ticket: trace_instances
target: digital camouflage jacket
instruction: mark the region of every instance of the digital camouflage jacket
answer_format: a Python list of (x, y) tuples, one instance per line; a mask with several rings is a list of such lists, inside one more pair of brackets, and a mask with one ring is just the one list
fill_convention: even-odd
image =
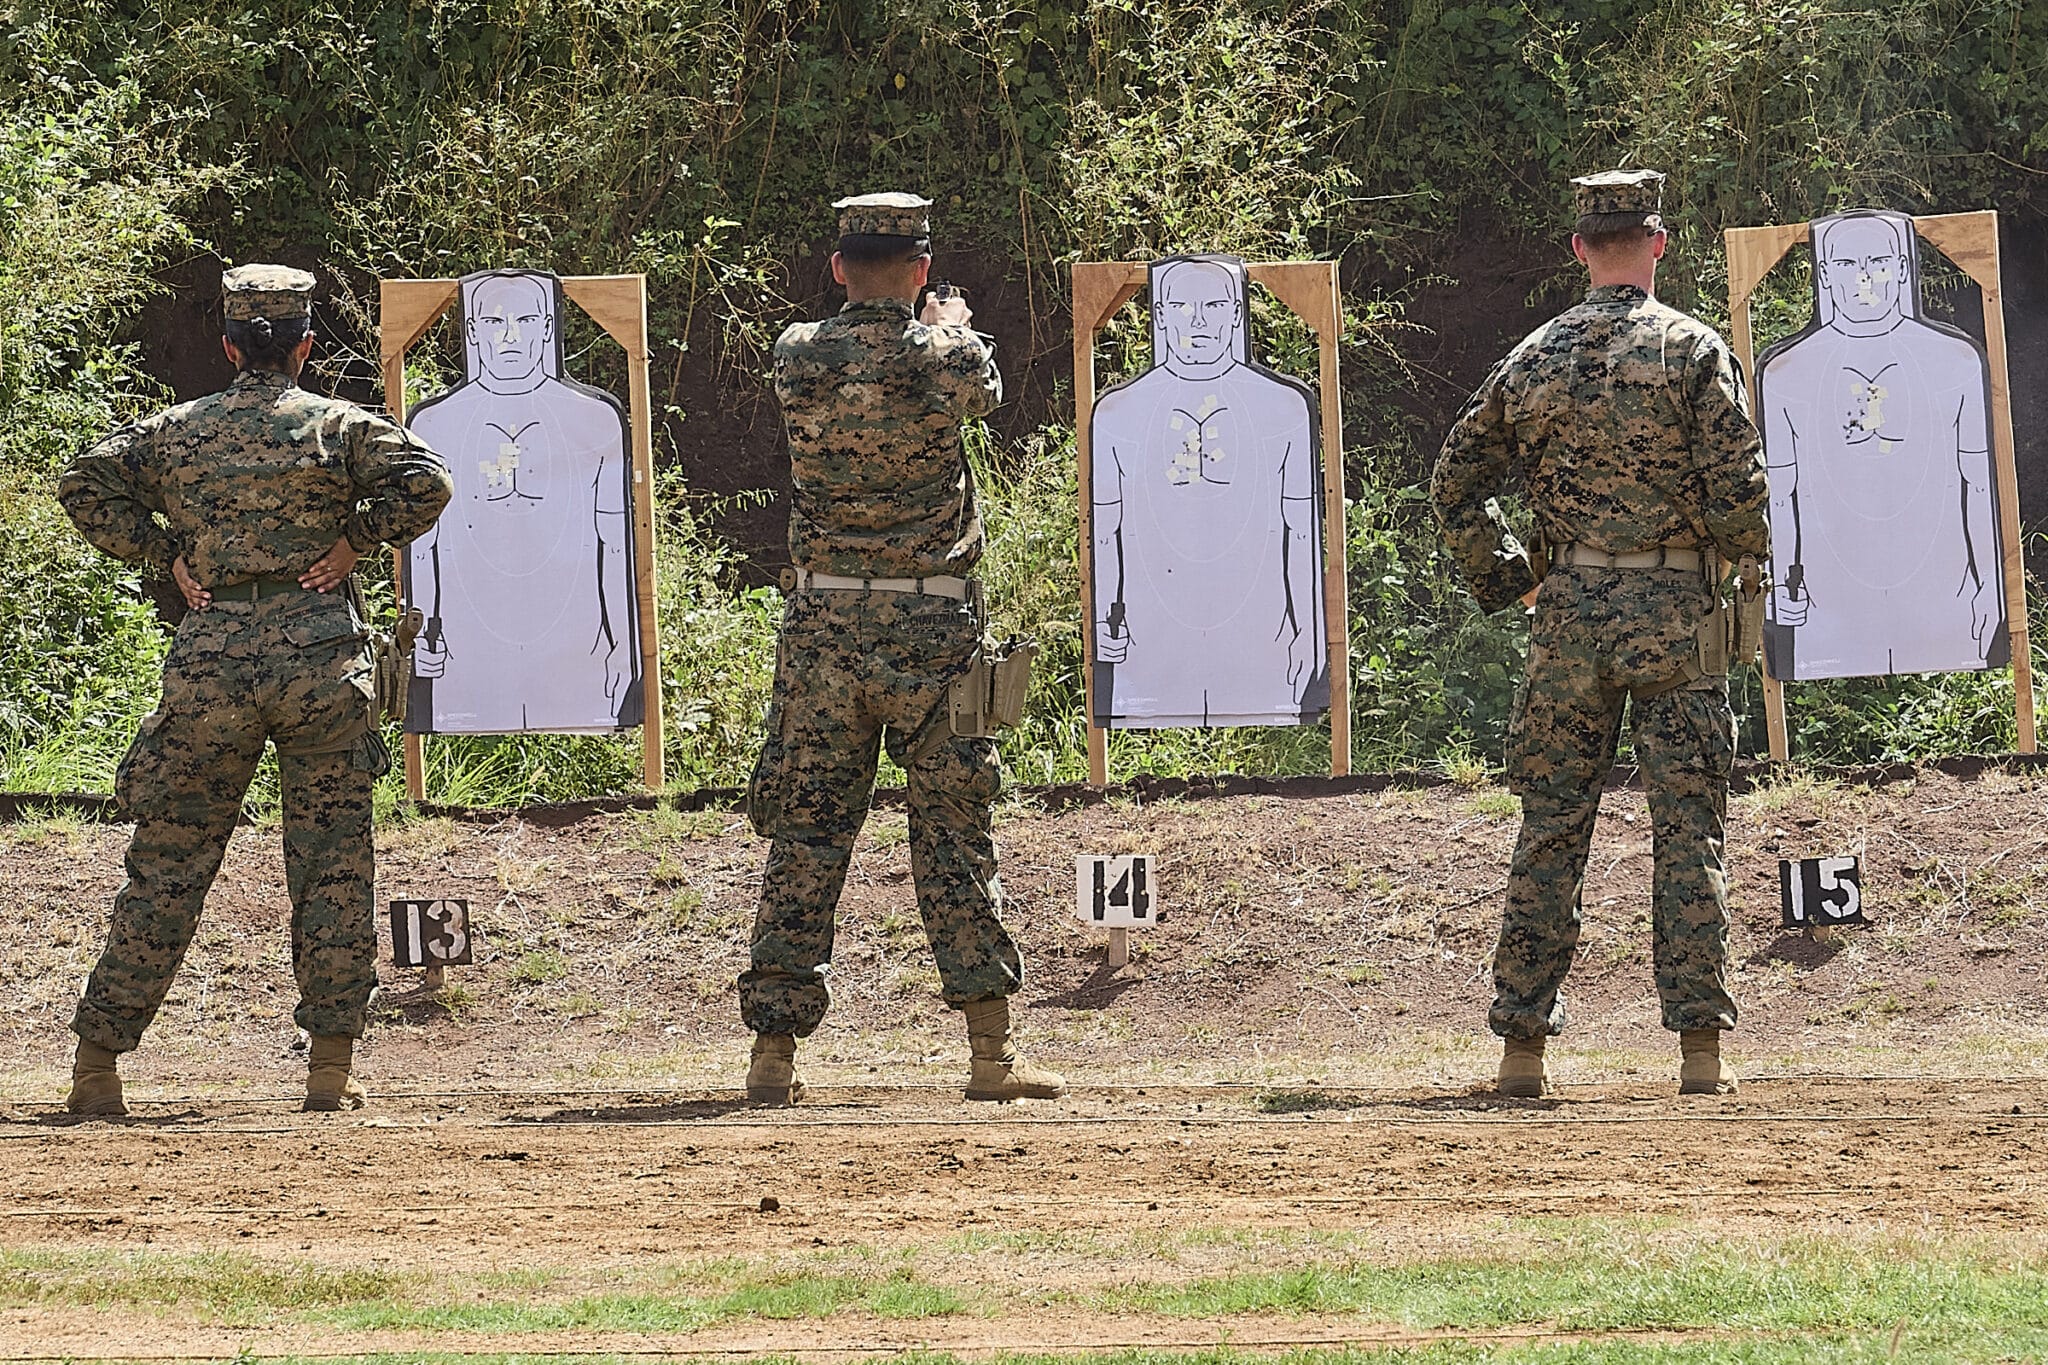
[(792, 325), (774, 347), (774, 382), (788, 431), (793, 491), (788, 537), (794, 565), (814, 572), (879, 577), (966, 575), (980, 559), (983, 538), (960, 432), (961, 420), (989, 413), (1001, 402), (1002, 386), (991, 342), (964, 325), (929, 326), (915, 320), (907, 301), (885, 299), (846, 304), (832, 319)]
[(322, 557), (343, 534), (358, 553), (409, 541), (430, 528), (452, 495), (451, 474), (442, 458), (395, 423), (343, 400), (311, 394), (282, 374), (253, 370), (240, 373), (228, 388), (119, 429), (73, 461), (59, 480), (58, 499), (88, 541), (116, 559), (151, 566), (163, 574), (180, 554), (196, 583), (212, 589), (264, 576), (295, 578)]
[(1524, 489), (1541, 535), (1552, 545), (1576, 542), (1619, 554), (1669, 546), (1713, 546), (1726, 558), (1768, 554), (1767, 486), (1760, 441), (1732, 355), (1713, 330), (1631, 285), (1592, 288), (1583, 302), (1537, 329), (1497, 364), (1457, 417), (1435, 468), (1430, 492), (1449, 548), (1475, 597), (1489, 610), (1504, 608), (1536, 585), (1536, 575), (1493, 500), (1513, 485)]

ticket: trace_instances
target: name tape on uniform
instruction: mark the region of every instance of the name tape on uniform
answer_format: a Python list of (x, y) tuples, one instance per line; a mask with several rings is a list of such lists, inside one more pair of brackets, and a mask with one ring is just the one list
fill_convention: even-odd
[(1869, 923), (1862, 912), (1860, 857), (1854, 855), (1779, 861), (1782, 927), (1797, 928)]
[(468, 916), (470, 903), (466, 899), (394, 900), (389, 903), (394, 964), (400, 967), (423, 967), (470, 965), (472, 961)]
[(1076, 913), (1083, 922), (1097, 927), (1126, 928), (1152, 925), (1162, 918), (1156, 906), (1156, 885), (1153, 855), (1135, 854), (1118, 856), (1082, 854), (1076, 857)]

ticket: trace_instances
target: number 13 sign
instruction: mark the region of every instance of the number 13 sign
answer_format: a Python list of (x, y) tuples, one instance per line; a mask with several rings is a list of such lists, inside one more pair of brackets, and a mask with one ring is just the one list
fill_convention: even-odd
[(469, 903), (463, 899), (395, 900), (390, 903), (391, 928), (394, 962), (399, 967), (437, 967), (472, 964), (471, 943), (467, 920)]

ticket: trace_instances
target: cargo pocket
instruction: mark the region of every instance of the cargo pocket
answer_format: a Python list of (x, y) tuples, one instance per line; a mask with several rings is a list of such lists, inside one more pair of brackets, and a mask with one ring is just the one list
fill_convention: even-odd
[(159, 709), (145, 717), (135, 737), (117, 767), (114, 784), (114, 795), (119, 806), (131, 816), (159, 816), (169, 813), (168, 800), (172, 787), (164, 778), (163, 757), (157, 736), (163, 720), (163, 714)]
[(1677, 711), (1677, 728), (1689, 751), (1676, 756), (1678, 760), (1720, 781), (1726, 781), (1732, 773), (1733, 749), (1733, 712), (1718, 689), (1698, 688), (1678, 691), (1672, 695)]
[(364, 773), (373, 778), (380, 778), (390, 771), (392, 760), (389, 748), (382, 734), (374, 728), (367, 731), (360, 739), (352, 752), (352, 766), (355, 771)]
[[(365, 734), (374, 731), (375, 697), (374, 662), (368, 644), (368, 633), (345, 606), (343, 610), (324, 612), (283, 625), (279, 634), (291, 650), (280, 662), (290, 679), (278, 704), (280, 713), (270, 717), (278, 753), (306, 756), (356, 751)], [(353, 760), (359, 767), (375, 756), (366, 754)]]
[(773, 691), (768, 700), (768, 716), (762, 720), (762, 750), (754, 762), (754, 774), (748, 778), (748, 823), (762, 839), (774, 839), (788, 808), (788, 700), (782, 696), (782, 663), (777, 658)]
[(1527, 708), (1530, 689), (1529, 671), (1525, 668), (1524, 675), (1516, 687), (1507, 720), (1504, 750), (1504, 766), (1508, 788), (1518, 795), (1524, 794), (1524, 786), (1529, 782)]

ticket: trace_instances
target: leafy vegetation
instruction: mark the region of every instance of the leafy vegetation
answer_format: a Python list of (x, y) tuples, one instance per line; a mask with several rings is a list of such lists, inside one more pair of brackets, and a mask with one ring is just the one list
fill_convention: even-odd
[[(1413, 294), (1450, 271), (1519, 280), (1534, 305), (1563, 304), (1576, 285), (1554, 242), (1570, 172), (1626, 162), (1664, 166), (1676, 242), (1662, 292), (1723, 324), (1722, 229), (1872, 202), (1911, 209), (2038, 208), (2048, 191), (2048, 7), (2025, 0), (1484, 0), (1225, 0), (1194, 7), (1161, 0), (732, 0), (370, 0), (164, 0), (146, 7), (20, 0), (0, 38), (0, 84), (14, 113), (0, 140), (0, 786), (106, 789), (124, 737), (150, 703), (164, 640), (136, 576), (81, 546), (49, 500), (49, 475), (92, 434), (167, 397), (137, 344), (139, 311), (166, 279), (201, 280), (203, 252), (316, 264), (334, 284), (322, 381), (370, 395), (374, 278), (512, 265), (649, 274), (658, 387), (670, 770), (687, 786), (743, 781), (764, 697), (777, 602), (726, 535), (776, 490), (708, 452), (731, 433), (698, 428), (754, 402), (774, 331), (814, 307), (828, 201), (851, 186), (921, 185), (939, 197), (947, 248), (1028, 303), (1004, 328), (1005, 361), (1023, 398), (977, 446), (995, 534), (989, 570), (1002, 622), (1049, 645), (1028, 725), (1005, 742), (1020, 778), (1058, 781), (1083, 771), (1070, 416), (1058, 383), (1018, 383), (1064, 347), (1062, 262), (1195, 248), (1342, 259), (1346, 268), (1347, 487), (1358, 760), (1376, 768), (1493, 758), (1518, 664), (1520, 621), (1481, 617), (1449, 576), (1421, 491), (1446, 412), (1404, 360)], [(1994, 675), (1802, 687), (1795, 710), (1798, 750), (1818, 759), (1869, 760), (2011, 744), (2010, 678)], [(454, 803), (506, 802), (630, 789), (639, 772), (635, 741), (525, 737), (430, 744), (429, 788)], [(1312, 732), (1117, 734), (1117, 771), (1315, 770), (1328, 752)], [(1804, 289), (1793, 267), (1756, 301), (1761, 335), (1790, 326)], [(1131, 309), (1102, 338), (1106, 377), (1142, 364), (1142, 327)], [(1265, 302), (1273, 364), (1299, 365), (1305, 339)], [(622, 389), (621, 355), (585, 337), (584, 373)], [(1747, 748), (1762, 743), (1757, 685), (1737, 685)], [(424, 390), (452, 359), (430, 340), (407, 383)]]

